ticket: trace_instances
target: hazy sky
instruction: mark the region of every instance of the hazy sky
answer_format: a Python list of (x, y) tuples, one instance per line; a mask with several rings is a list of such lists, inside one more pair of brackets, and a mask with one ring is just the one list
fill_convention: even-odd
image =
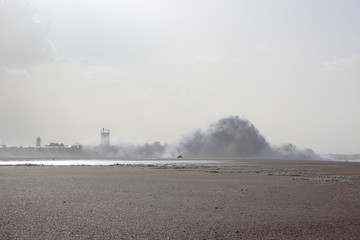
[(191, 0), (75, 0), (0, 0), (0, 142), (9, 145), (35, 146), (36, 136), (41, 136), (44, 144), (55, 142), (92, 144), (99, 143), (99, 132), (102, 127), (110, 129), (112, 143), (140, 143), (158, 141), (172, 144), (197, 128), (206, 128), (209, 123), (230, 115), (238, 115), (251, 121), (271, 144), (292, 143), (300, 147), (310, 148), (319, 153), (360, 153), (360, 1), (356, 0)]

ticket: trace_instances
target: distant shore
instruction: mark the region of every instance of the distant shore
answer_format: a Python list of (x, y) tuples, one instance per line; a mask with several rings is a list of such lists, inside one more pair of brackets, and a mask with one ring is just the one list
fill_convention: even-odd
[(173, 165), (159, 166), (155, 165), (143, 166), (0, 166), (0, 239), (360, 239), (360, 163), (344, 162), (279, 160), (249, 159), (241, 159), (222, 164), (208, 165), (204, 164), (179, 167)]

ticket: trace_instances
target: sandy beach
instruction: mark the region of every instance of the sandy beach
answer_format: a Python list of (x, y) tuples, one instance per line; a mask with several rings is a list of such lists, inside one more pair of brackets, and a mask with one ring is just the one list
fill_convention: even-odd
[(0, 166), (0, 239), (6, 239), (360, 239), (360, 163), (311, 161), (263, 160), (238, 160), (224, 165), (196, 165), (183, 167), (135, 166)]

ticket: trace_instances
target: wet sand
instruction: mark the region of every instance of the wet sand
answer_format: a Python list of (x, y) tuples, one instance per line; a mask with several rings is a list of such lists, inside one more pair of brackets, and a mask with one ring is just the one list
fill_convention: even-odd
[(360, 163), (307, 161), (259, 160), (238, 160), (227, 164), (210, 166), (202, 165), (172, 166), (0, 166), (0, 239), (360, 239)]

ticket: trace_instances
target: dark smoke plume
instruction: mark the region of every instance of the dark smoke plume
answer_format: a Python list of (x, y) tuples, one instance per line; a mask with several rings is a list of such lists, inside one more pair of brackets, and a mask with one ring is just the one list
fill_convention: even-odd
[(184, 139), (177, 148), (178, 151), (189, 157), (208, 157), (225, 158), (248, 157), (260, 156), (271, 150), (269, 145), (265, 139), (253, 125), (247, 120), (241, 119), (236, 116), (234, 117), (225, 118), (209, 126), (209, 127), (206, 131), (198, 130), (191, 136)]
[(176, 148), (177, 152), (187, 157), (202, 158), (244, 158), (242, 157), (259, 158), (302, 159), (321, 159), (311, 150), (298, 150), (293, 144), (287, 144), (280, 147), (272, 147), (259, 132), (255, 126), (245, 119), (242, 119), (237, 116), (232, 116), (230, 117), (221, 119), (217, 122), (210, 125), (206, 131), (200, 130), (195, 131), (192, 135), (183, 139)]

